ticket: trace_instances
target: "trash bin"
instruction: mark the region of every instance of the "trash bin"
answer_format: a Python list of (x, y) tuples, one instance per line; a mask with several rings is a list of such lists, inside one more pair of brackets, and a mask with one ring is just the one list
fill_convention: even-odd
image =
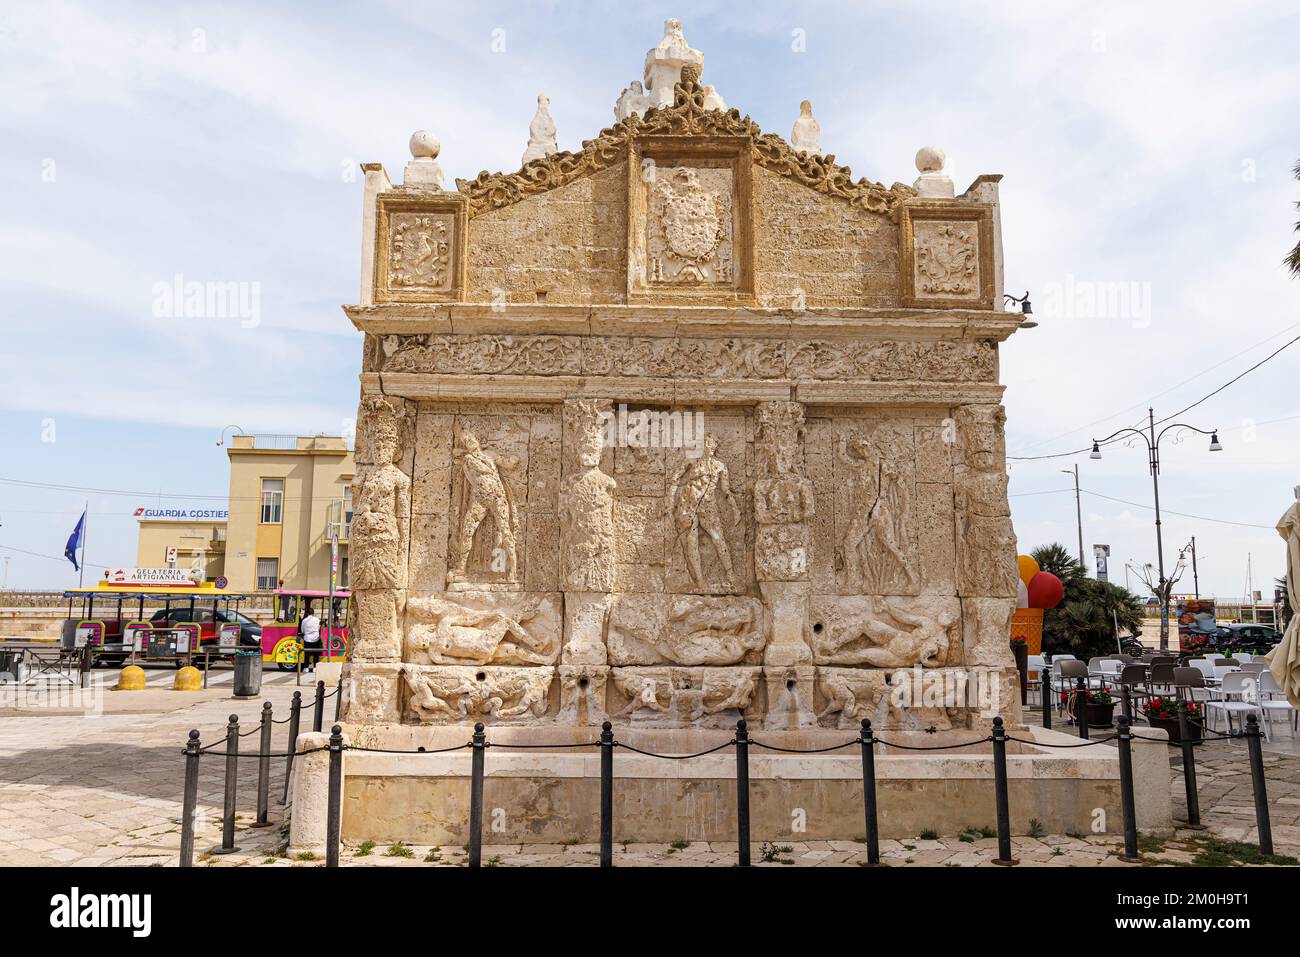
[(260, 649), (255, 651), (238, 651), (234, 657), (233, 694), (237, 697), (250, 697), (259, 695), (262, 681), (262, 657)]

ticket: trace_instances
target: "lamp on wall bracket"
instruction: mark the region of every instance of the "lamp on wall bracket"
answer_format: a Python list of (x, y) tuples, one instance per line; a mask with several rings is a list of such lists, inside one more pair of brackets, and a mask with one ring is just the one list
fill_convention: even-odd
[(1029, 299), (1029, 294), (1027, 290), (1023, 296), (1017, 297), (1011, 294), (1004, 294), (1004, 302), (1017, 303), (1020, 307), (1021, 312), (1025, 320), (1022, 324), (1022, 328), (1034, 328), (1038, 326), (1038, 323), (1032, 319), (1033, 314), (1032, 305)]
[(218, 440), (216, 442), (217, 447), (224, 446), (224, 442), (227, 432), (233, 430), (240, 435), (244, 435), (245, 433), (241, 426), (234, 425), (226, 425), (222, 430)]

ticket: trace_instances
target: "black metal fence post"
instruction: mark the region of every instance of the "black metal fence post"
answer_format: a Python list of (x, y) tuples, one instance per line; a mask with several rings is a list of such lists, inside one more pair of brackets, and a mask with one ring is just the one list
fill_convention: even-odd
[(1000, 716), (993, 719), (993, 755), (995, 786), (995, 796), (998, 850), (998, 857), (992, 863), (1004, 866), (1012, 866), (1020, 863), (1012, 857), (1012, 847), (1010, 831), (1008, 783), (1006, 756), (1006, 733), (1003, 720)]
[(341, 673), (340, 678), (335, 692), (336, 704), (334, 720), (338, 722), (341, 716), (341, 707), (343, 696), (342, 692), (343, 686), (343, 679)]
[(199, 765), (201, 754), (199, 730), (190, 730), (185, 748), (185, 769), (179, 863), (179, 867), (192, 867), (193, 861), (195, 814), (196, 814)]
[(268, 814), (269, 808), (269, 795), (270, 753), (272, 741), (273, 721), (273, 708), (271, 702), (264, 702), (262, 710), (259, 743), (257, 796), (257, 813), (256, 820), (251, 826), (257, 828), (270, 826)]
[(1085, 740), (1089, 739), (1087, 708), (1087, 680), (1083, 677), (1079, 677), (1076, 684), (1075, 701), (1075, 719), (1079, 729), (1079, 736)]
[(213, 854), (229, 854), (238, 850), (234, 843), (235, 812), (238, 766), (239, 734), (238, 715), (232, 714), (229, 718), (226, 736), (225, 786), (224, 791), (222, 841), (220, 847), (212, 850)]
[(741, 868), (750, 866), (750, 810), (749, 805), (748, 734), (746, 721), (742, 719), (737, 722), (735, 739), (737, 770), (737, 788), (736, 793), (737, 815), (738, 864)]
[(869, 719), (862, 719), (860, 740), (863, 775), (867, 857), (868, 865), (874, 866), (880, 863), (876, 783), (874, 756), (874, 737)]
[(1190, 725), (1184, 704), (1181, 700), (1178, 704), (1178, 718), (1187, 811), (1186, 827), (1197, 829), (1203, 829), (1200, 819), (1198, 791), (1195, 766), (1194, 743), (1190, 738)]
[(321, 732), (323, 727), (323, 712), (325, 689), (324, 681), (318, 681), (316, 687), (313, 716), (313, 732)]
[(1042, 724), (1045, 729), (1051, 729), (1052, 725), (1051, 711), (1054, 705), (1052, 698), (1051, 669), (1049, 665), (1045, 663), (1041, 671), (1042, 689)]
[(601, 777), (600, 812), (600, 867), (612, 867), (613, 770), (614, 738), (611, 721), (604, 721), (600, 737)]
[(468, 866), (477, 868), (481, 866), (483, 800), (485, 743), (484, 725), (480, 722), (475, 724), (472, 740), (471, 790), (468, 854)]
[(1262, 854), (1269, 855), (1274, 854), (1267, 797), (1261, 745), (1261, 732), (1256, 715), (1252, 713), (1247, 715), (1245, 732), (1248, 746), (1258, 832), (1258, 844)]
[(1133, 716), (1131, 690), (1127, 683), (1121, 686), (1121, 699), (1122, 705), (1121, 712), (1132, 724)]
[(1118, 721), (1118, 744), (1121, 798), (1125, 851), (1121, 859), (1127, 862), (1136, 862), (1140, 860), (1138, 854), (1135, 804), (1132, 762), (1132, 735), (1129, 720), (1121, 715)]
[(297, 740), (299, 733), (301, 709), (301, 691), (295, 691), (292, 698), (288, 728), (288, 742), (285, 773), (284, 790), (281, 804), (287, 804), (287, 802)]
[(343, 741), (340, 725), (335, 724), (332, 728), (329, 744), (326, 863), (326, 867), (337, 867), (339, 862), (341, 835), (342, 767)]

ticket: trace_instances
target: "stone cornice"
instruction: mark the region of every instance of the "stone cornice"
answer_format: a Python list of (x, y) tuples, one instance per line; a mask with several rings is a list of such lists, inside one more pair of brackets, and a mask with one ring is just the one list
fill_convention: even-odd
[(469, 334), (499, 334), (598, 335), (714, 337), (745, 335), (792, 338), (839, 336), (912, 339), (978, 339), (1004, 341), (1025, 322), (1021, 313), (978, 310), (811, 308), (798, 311), (787, 308), (716, 306), (601, 305), (567, 305), (417, 304), (393, 303), (369, 306), (349, 305), (342, 309), (358, 330), (376, 335)]
[(673, 106), (648, 110), (642, 117), (634, 115), (602, 131), (595, 139), (584, 141), (579, 152), (562, 151), (531, 161), (512, 174), (482, 172), (472, 180), (456, 179), (457, 189), (469, 198), (469, 216), (515, 204), (530, 195), (546, 192), (612, 166), (628, 158), (630, 141), (640, 136), (746, 137), (754, 163), (829, 196), (839, 198), (866, 210), (895, 218), (900, 204), (917, 195), (913, 188), (897, 182), (890, 187), (862, 178), (854, 182), (850, 168), (837, 163), (833, 155), (822, 156), (794, 150), (780, 135), (765, 133), (747, 116), (734, 109), (723, 111), (704, 108), (705, 94), (694, 67), (686, 66), (674, 91)]
[(468, 401), (561, 402), (567, 399), (588, 397), (657, 404), (704, 404), (745, 406), (767, 401), (793, 400), (811, 404), (952, 407), (970, 404), (997, 404), (1005, 388), (997, 383), (901, 382), (855, 382), (851, 383), (783, 380), (759, 381), (741, 379), (671, 380), (624, 376), (451, 375), (412, 373), (363, 373), (360, 377), (362, 394), (381, 394), (415, 400), (456, 402)]

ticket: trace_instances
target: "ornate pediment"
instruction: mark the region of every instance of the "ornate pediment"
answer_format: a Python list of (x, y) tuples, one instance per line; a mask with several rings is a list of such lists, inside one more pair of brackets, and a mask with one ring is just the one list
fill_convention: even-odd
[(610, 167), (628, 158), (631, 139), (648, 136), (719, 137), (747, 137), (753, 163), (796, 181), (815, 191), (844, 200), (858, 207), (896, 219), (902, 201), (917, 196), (916, 190), (899, 182), (890, 187), (862, 178), (854, 182), (850, 168), (836, 163), (834, 157), (795, 151), (780, 135), (762, 132), (757, 124), (734, 108), (726, 111), (706, 108), (707, 90), (699, 84), (699, 71), (689, 64), (681, 69), (681, 81), (674, 86), (674, 102), (670, 107), (652, 108), (639, 116), (634, 114), (601, 132), (596, 139), (584, 141), (580, 152), (561, 151), (529, 162), (511, 174), (482, 172), (472, 180), (457, 179), (457, 189), (469, 198), (469, 216), (515, 204), (526, 197), (548, 191)]

